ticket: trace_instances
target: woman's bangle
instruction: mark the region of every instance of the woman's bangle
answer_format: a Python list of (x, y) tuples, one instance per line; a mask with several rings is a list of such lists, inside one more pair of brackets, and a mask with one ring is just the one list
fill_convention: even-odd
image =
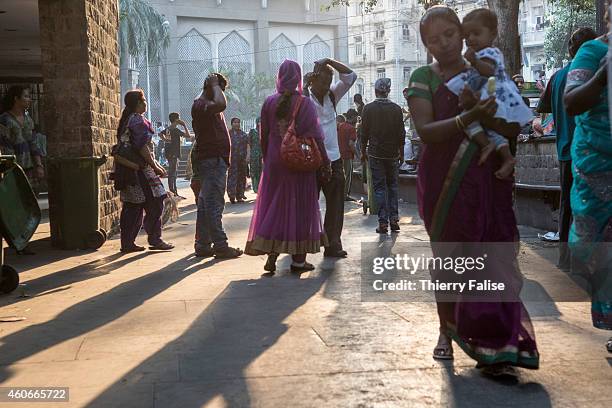
[(466, 127), (460, 116), (461, 115), (456, 115), (455, 118), (455, 122), (458, 129), (463, 131)]

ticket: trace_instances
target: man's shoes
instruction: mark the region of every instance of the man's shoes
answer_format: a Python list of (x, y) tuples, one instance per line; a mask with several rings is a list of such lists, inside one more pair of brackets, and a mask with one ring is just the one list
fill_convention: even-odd
[(237, 201), (239, 203), (243, 203), (246, 201), (242, 198), (238, 198)]
[(222, 249), (214, 251), (214, 257), (217, 259), (230, 259), (237, 258), (243, 254), (243, 253), (242, 249), (236, 248), (227, 247)]
[(19, 255), (35, 255), (35, 251), (34, 253), (27, 245), (25, 248), (21, 250), (17, 250), (16, 253)]
[(195, 257), (207, 258), (212, 257), (216, 254), (215, 253), (214, 250), (210, 247), (206, 248), (195, 249)]
[(235, 198), (230, 198), (230, 202), (231, 204), (235, 204), (236, 202)]
[(247, 198), (247, 197), (243, 195), (240, 197), (242, 200), (246, 200)]
[(120, 252), (124, 253), (128, 253), (141, 252), (145, 250), (145, 247), (136, 245), (133, 245), (133, 246), (125, 248), (121, 248), (120, 251)]
[(174, 245), (169, 243), (163, 242), (165, 241), (160, 241), (160, 242), (154, 245), (149, 246), (149, 249), (152, 250), (157, 250), (166, 251), (174, 249)]
[(390, 224), (390, 228), (392, 232), (399, 232), (400, 230), (399, 222), (391, 222)]
[(376, 232), (380, 234), (387, 234), (388, 232), (388, 225), (384, 223), (380, 223), (378, 227), (376, 228)]
[(324, 257), (342, 258), (346, 258), (349, 254), (344, 250), (335, 250), (325, 249), (324, 253)]
[(344, 200), (346, 202), (353, 202), (357, 201), (357, 200), (349, 196), (346, 196)]

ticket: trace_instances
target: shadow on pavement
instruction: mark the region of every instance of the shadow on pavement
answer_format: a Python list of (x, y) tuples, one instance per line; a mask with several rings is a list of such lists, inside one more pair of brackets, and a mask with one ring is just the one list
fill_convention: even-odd
[(85, 334), (117, 319), (178, 282), (200, 269), (217, 262), (209, 261), (198, 265), (199, 259), (188, 256), (170, 264), (157, 271), (121, 284), (105, 292), (70, 307), (59, 314), (53, 320), (27, 327), (19, 331), (4, 337), (0, 346), (0, 382), (6, 381), (10, 376), (10, 365), (54, 346), (65, 341)]
[(441, 391), (440, 402), (441, 406), (450, 406), (458, 408), (467, 408), (501, 406), (507, 406), (548, 408), (552, 406), (549, 393), (541, 384), (530, 382), (521, 382), (520, 372), (518, 377), (507, 377), (496, 379), (483, 376), (477, 369), (463, 370), (458, 375), (452, 362), (441, 363), (445, 369), (441, 372), (443, 386)]
[[(75, 267), (55, 272), (27, 281), (21, 282), (26, 285), (26, 294), (29, 296), (37, 296), (45, 292), (64, 286), (94, 278), (111, 273), (112, 271), (123, 267), (131, 263), (139, 260), (149, 255), (156, 253), (149, 251), (119, 259), (127, 255), (120, 253), (116, 253), (103, 258), (85, 263)], [(24, 300), (25, 299), (19, 298), (16, 293), (0, 298), (0, 305), (4, 306)]]
[(200, 314), (183, 334), (124, 375), (123, 379), (101, 393), (88, 407), (130, 406), (132, 389), (145, 383), (141, 373), (152, 366), (161, 371), (176, 370), (176, 358), (167, 359), (168, 354), (174, 355), (178, 350), (179, 377), (177, 382), (155, 383), (155, 405), (163, 407), (200, 407), (222, 396), (228, 406), (250, 406), (252, 402), (246, 377), (248, 367), (278, 341), (289, 328), (283, 321), (319, 291), (329, 275), (325, 274), (316, 278), (298, 279), (284, 278), (234, 281)]

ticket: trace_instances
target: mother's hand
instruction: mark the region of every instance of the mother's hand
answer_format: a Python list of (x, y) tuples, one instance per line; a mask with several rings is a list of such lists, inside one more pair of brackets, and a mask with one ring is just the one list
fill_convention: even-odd
[(494, 96), (490, 96), (488, 99), (479, 100), (473, 108), (476, 112), (477, 117), (481, 120), (490, 118), (494, 117), (494, 116), (497, 111), (498, 106), (496, 100)]
[(461, 107), (465, 110), (469, 110), (473, 108), (478, 102), (480, 98), (480, 95), (469, 88), (469, 86), (465, 86), (459, 95), (459, 103)]

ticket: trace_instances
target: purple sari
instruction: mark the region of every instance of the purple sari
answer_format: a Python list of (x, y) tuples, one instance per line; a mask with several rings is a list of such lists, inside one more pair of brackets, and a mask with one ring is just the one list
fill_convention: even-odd
[[(499, 158), (494, 154), (481, 166), (477, 165), (478, 155), (462, 158), (469, 161), (465, 175), (459, 182), (457, 193), (450, 207), (438, 243), (462, 243), (454, 256), (473, 256), (469, 249), (481, 247), (479, 243), (507, 243), (506, 250), (495, 254), (496, 258), (493, 263), (487, 265), (485, 272), (494, 281), (512, 282), (515, 292), (515, 301), (505, 302), (462, 301), (461, 295), (453, 302), (438, 302), (438, 311), (441, 323), (441, 331), (449, 335), (480, 365), (487, 365), (503, 363), (529, 368), (539, 368), (539, 358), (533, 329), (528, 313), (519, 298), (522, 281), (516, 258), (519, 236), (513, 208), (513, 180), (498, 180), (493, 173), (499, 166)], [(419, 163), (417, 186), (419, 212), (430, 235), (437, 202), (443, 190), (446, 177), (465, 136), (458, 132), (452, 138), (443, 143), (424, 145)], [(461, 112), (458, 97), (448, 90), (439, 77), (427, 66), (413, 72), (409, 93), (411, 97), (421, 97), (431, 101), (436, 121), (452, 118)], [(439, 246), (435, 243), (431, 244), (435, 254)]]
[(280, 149), (287, 123), (276, 118), (276, 111), (279, 101), (285, 92), (291, 93), (291, 113), (299, 97), (304, 98), (296, 118), (296, 131), (301, 136), (315, 139), (324, 157), (324, 161), (328, 161), (323, 143), (323, 134), (319, 125), (315, 106), (309, 99), (302, 96), (301, 73), (300, 65), (293, 61), (287, 60), (280, 66), (277, 82), (277, 93), (267, 98), (262, 108), (261, 117), (261, 142), (263, 153), (263, 170), (251, 223), (245, 254), (258, 255), (274, 253), (285, 253), (295, 255), (319, 252), (321, 247), (327, 242), (322, 226), (318, 198), (318, 192), (316, 172), (298, 172), (290, 170), (281, 162)]

